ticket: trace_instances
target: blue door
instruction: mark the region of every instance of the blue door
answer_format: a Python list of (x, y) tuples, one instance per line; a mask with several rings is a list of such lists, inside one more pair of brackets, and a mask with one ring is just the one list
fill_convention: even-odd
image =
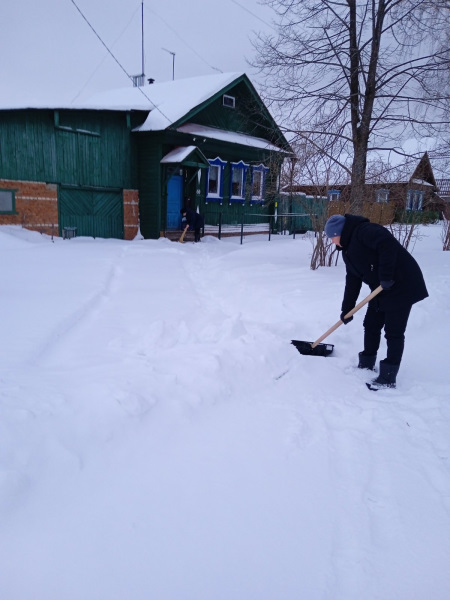
[(182, 176), (177, 175), (170, 178), (167, 184), (167, 230), (179, 230), (181, 227), (181, 216), (180, 211), (182, 207), (183, 191), (183, 180)]

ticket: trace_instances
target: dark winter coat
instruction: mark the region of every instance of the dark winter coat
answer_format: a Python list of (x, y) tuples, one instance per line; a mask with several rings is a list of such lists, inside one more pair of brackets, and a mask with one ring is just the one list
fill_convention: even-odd
[(195, 229), (199, 230), (204, 224), (204, 217), (191, 208), (186, 208), (186, 223), (189, 225), (190, 229)]
[(363, 281), (373, 290), (379, 286), (381, 281), (391, 281), (395, 282), (390, 290), (383, 291), (371, 302), (378, 306), (381, 311), (395, 310), (411, 305), (427, 297), (428, 293), (420, 267), (412, 256), (395, 238), (386, 228), (380, 225), (371, 223), (368, 219), (358, 216), (345, 214), (345, 223), (340, 240), (340, 245), (344, 262), (346, 266), (346, 282), (342, 310), (345, 314), (356, 305)]

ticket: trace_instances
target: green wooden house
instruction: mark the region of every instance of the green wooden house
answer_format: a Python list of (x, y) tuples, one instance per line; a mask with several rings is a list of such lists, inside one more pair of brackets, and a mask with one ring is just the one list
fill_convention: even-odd
[(180, 229), (180, 208), (186, 204), (203, 213), (207, 224), (214, 228), (220, 218), (223, 223), (231, 225), (243, 222), (263, 222), (272, 211), (277, 196), (281, 164), (291, 148), (246, 75), (233, 73), (208, 76), (128, 88), (99, 94), (86, 103), (76, 106), (44, 105), (0, 106), (0, 223), (14, 223), (58, 236), (75, 227), (77, 235), (133, 239), (139, 228), (144, 238), (157, 238)]

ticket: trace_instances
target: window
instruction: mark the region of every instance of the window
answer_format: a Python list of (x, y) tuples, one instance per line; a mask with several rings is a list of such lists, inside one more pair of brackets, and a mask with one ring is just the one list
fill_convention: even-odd
[(251, 194), (251, 201), (257, 201), (261, 202), (264, 200), (265, 188), (265, 176), (269, 169), (261, 164), (252, 168)]
[(235, 97), (228, 95), (223, 95), (223, 106), (229, 107), (234, 109), (236, 101), (235, 102)]
[(15, 214), (15, 190), (10, 190), (0, 189), (0, 214)]
[(378, 189), (376, 192), (376, 201), (380, 203), (387, 203), (389, 200), (389, 190), (387, 189)]
[(223, 172), (226, 162), (217, 157), (217, 158), (213, 160), (209, 160), (210, 166), (208, 170), (207, 181), (207, 199), (212, 199), (221, 200), (223, 197)]
[(211, 165), (209, 169), (209, 176), (208, 195), (219, 195), (220, 181), (220, 167)]
[(419, 190), (408, 190), (407, 195), (407, 199), (406, 210), (422, 210), (423, 201), (424, 197), (424, 192)]
[(100, 131), (91, 130), (92, 124), (85, 124), (80, 122), (71, 114), (66, 111), (61, 112), (58, 110), (54, 110), (54, 124), (56, 129), (65, 132), (90, 136), (98, 138), (101, 136)]
[(238, 163), (231, 163), (231, 175), (230, 200), (243, 200), (245, 195), (245, 184), (246, 176), (248, 165), (241, 161)]
[(328, 199), (330, 202), (333, 201), (339, 201), (341, 192), (338, 190), (333, 190), (333, 189), (328, 191)]
[(263, 178), (263, 173), (260, 171), (255, 171), (254, 169), (252, 176), (252, 199), (256, 199), (258, 200), (262, 198)]

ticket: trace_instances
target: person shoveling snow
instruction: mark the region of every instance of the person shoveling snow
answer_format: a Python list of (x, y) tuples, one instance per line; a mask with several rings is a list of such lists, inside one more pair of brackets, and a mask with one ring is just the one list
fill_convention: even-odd
[(378, 377), (366, 385), (371, 390), (376, 391), (383, 388), (394, 388), (404, 349), (405, 332), (412, 305), (426, 298), (428, 293), (421, 269), (416, 261), (385, 227), (372, 223), (366, 218), (349, 214), (344, 215), (334, 215), (329, 218), (325, 226), (325, 233), (341, 252), (346, 268), (346, 279), (340, 319), (345, 324), (349, 323), (353, 317), (346, 318), (347, 313), (354, 308), (363, 283), (367, 284), (373, 292), (380, 284), (383, 291), (369, 302), (363, 324), (364, 330), (364, 349), (359, 354), (358, 368), (374, 370), (383, 328), (387, 344), (387, 357), (380, 361)]

